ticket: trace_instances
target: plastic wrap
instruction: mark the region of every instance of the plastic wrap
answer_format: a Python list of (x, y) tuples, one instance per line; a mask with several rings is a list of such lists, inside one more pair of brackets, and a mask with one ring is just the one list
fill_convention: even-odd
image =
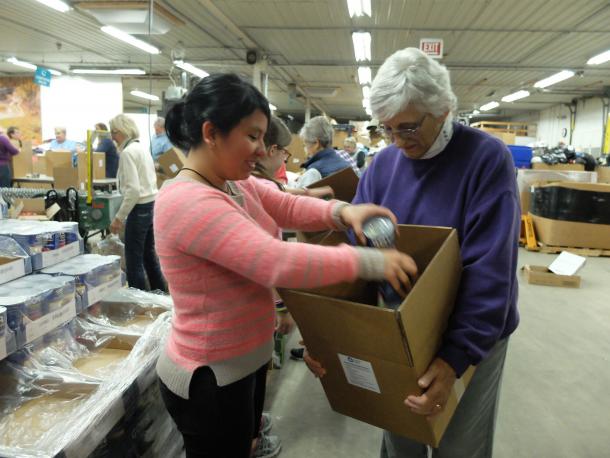
[[(54, 312), (65, 311), (69, 320), (76, 314), (75, 301), (75, 285), (73, 277), (64, 276), (31, 275), (13, 281), (0, 286), (0, 305), (6, 307), (7, 313), (7, 326), (16, 333), (17, 347), (21, 347), (27, 342), (35, 339), (50, 329), (38, 328), (35, 322), (41, 318)], [(64, 316), (60, 314), (59, 320)], [(61, 321), (55, 325), (61, 325)]]
[(92, 249), (92, 253), (103, 255), (113, 255), (121, 257), (121, 269), (126, 270), (125, 259), (125, 245), (120, 239), (118, 235), (112, 234), (111, 235), (99, 241), (94, 245)]
[(0, 235), (0, 258), (3, 258), (0, 264), (0, 283), (4, 283), (26, 275), (32, 273), (32, 262), (30, 257), (26, 251), (21, 246), (21, 245), (12, 238), (7, 236)]
[(58, 249), (79, 239), (78, 227), (78, 223), (71, 222), (41, 221), (9, 220), (0, 220), (0, 235), (6, 235), (11, 237), (17, 241), (26, 251), (29, 255), (33, 255)]
[[(44, 367), (53, 375), (69, 371), (70, 364), (76, 369), (71, 373), (79, 380), (97, 380), (79, 373), (78, 362), (96, 352), (83, 343), (81, 329), (75, 325), (65, 328), (60, 332), (73, 334), (77, 339), (70, 339), (60, 335), (46, 336), (47, 351), (32, 345), (23, 361), (16, 361), (12, 356), (10, 364), (0, 364), (0, 376), (7, 377), (2, 385), (3, 414), (0, 420), (0, 456), (54, 456), (60, 453), (67, 457), (89, 456), (105, 438), (137, 403), (139, 387), (149, 386), (154, 378), (154, 366), (160, 347), (169, 327), (170, 315), (164, 314), (148, 327), (125, 358), (100, 380), (99, 387), (87, 393), (65, 390), (60, 392), (61, 382), (57, 386), (43, 385), (33, 381), (32, 376), (41, 372), (39, 368)], [(31, 409), (32, 400), (36, 402), (35, 409)], [(14, 372), (17, 364), (21, 372)]]
[[(104, 285), (116, 280), (116, 286), (120, 287), (121, 280), (120, 259), (118, 256), (105, 256), (94, 254), (85, 254), (73, 258), (42, 270), (42, 273), (53, 275), (66, 275), (71, 276), (75, 279), (77, 292), (84, 300), (84, 306), (88, 306), (93, 304), (103, 297), (99, 290)], [(106, 294), (112, 291), (105, 291)]]
[(135, 316), (140, 315), (144, 315), (153, 318), (161, 313), (172, 310), (173, 306), (173, 301), (171, 296), (152, 292), (148, 292), (133, 288), (122, 288), (106, 296), (99, 304), (100, 312), (113, 316), (123, 316), (127, 320), (131, 319)]
[(548, 185), (534, 188), (531, 211), (534, 215), (555, 220), (610, 225), (610, 185), (597, 185), (600, 191)]

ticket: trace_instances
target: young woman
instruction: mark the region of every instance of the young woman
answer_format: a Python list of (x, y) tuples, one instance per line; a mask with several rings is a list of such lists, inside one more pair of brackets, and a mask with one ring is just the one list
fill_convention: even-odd
[(358, 277), (374, 280), (387, 279), (396, 289), (407, 290), (417, 270), (412, 258), (393, 250), (378, 250), (348, 246), (330, 247), (282, 242), (276, 238), (279, 226), (310, 230), (351, 228), (362, 239), (362, 222), (373, 216), (395, 217), (389, 210), (373, 205), (352, 206), (346, 203), (291, 195), (264, 185), (251, 175), (259, 158), (266, 152), (263, 138), (268, 127), (270, 114), (267, 100), (253, 85), (232, 74), (216, 74), (203, 79), (166, 115), (166, 127), (170, 141), (188, 153), (185, 166), (176, 178), (165, 183), (156, 200), (154, 222), (156, 246), (175, 306), (171, 332), (157, 366), (163, 399), (184, 438), (187, 457), (248, 457), (259, 430), (265, 390), (265, 375), (273, 346), (274, 314), (272, 287), (307, 288), (354, 280)]

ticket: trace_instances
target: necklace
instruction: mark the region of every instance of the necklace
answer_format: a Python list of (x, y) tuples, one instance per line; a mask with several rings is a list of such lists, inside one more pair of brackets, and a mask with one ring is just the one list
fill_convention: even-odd
[(231, 195), (231, 190), (230, 186), (227, 185), (228, 190), (223, 189), (215, 185), (202, 174), (195, 170), (190, 168), (184, 167), (179, 171), (184, 171), (184, 170), (192, 172), (199, 176), (202, 179), (209, 185), (214, 188), (220, 191), (229, 195)]

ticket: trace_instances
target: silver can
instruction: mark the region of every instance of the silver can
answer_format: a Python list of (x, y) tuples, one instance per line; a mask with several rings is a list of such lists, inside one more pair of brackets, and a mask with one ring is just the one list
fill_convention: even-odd
[(387, 217), (374, 217), (365, 221), (363, 225), (363, 232), (371, 247), (380, 248), (392, 248), (395, 244), (395, 227), (391, 219)]

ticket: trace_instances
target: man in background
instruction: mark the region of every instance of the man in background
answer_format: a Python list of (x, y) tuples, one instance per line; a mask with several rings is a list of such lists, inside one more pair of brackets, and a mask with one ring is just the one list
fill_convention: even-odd
[(159, 117), (155, 120), (154, 125), (155, 134), (151, 140), (151, 151), (154, 161), (157, 162), (160, 155), (169, 150), (173, 147), (167, 136), (165, 128), (165, 120), (163, 117)]

